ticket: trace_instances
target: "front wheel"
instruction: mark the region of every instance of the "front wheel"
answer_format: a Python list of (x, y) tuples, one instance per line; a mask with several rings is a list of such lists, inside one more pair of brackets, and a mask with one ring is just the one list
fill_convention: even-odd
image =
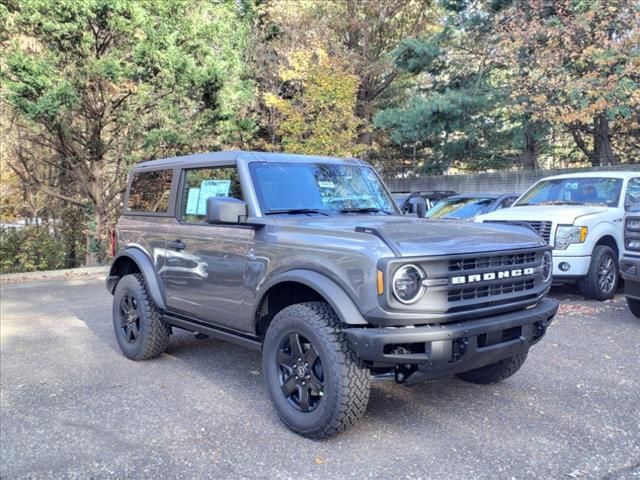
[(630, 310), (636, 318), (640, 318), (640, 300), (633, 299), (629, 297), (626, 298), (628, 306)]
[(610, 247), (603, 245), (599, 245), (594, 248), (587, 276), (580, 281), (579, 288), (584, 298), (603, 301), (614, 297), (618, 283), (618, 263), (616, 254)]
[(527, 357), (527, 351), (502, 360), (494, 364), (488, 365), (477, 369), (461, 373), (456, 376), (465, 381), (478, 384), (491, 384), (500, 382), (516, 373), (523, 365)]
[(266, 333), (263, 350), (263, 370), (268, 389), (280, 418), (286, 426), (295, 432), (306, 437), (318, 439), (325, 438), (345, 430), (363, 416), (368, 403), (370, 384), (370, 374), (355, 355), (340, 327), (340, 323), (331, 307), (323, 302), (307, 302), (286, 307), (275, 316)]

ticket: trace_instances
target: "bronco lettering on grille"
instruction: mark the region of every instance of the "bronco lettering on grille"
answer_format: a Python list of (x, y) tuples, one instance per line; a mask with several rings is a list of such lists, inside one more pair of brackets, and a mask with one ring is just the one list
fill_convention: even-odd
[(531, 267), (527, 267), (529, 268), (508, 270), (493, 272), (489, 272), (481, 274), (474, 274), (452, 277), (451, 278), (451, 284), (456, 285), (470, 283), (474, 283), (499, 279), (506, 279), (516, 277), (520, 277), (532, 275), (535, 273), (535, 269)]

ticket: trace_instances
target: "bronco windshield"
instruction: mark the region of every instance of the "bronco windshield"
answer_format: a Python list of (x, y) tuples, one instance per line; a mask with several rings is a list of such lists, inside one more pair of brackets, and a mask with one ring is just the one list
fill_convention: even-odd
[(578, 177), (572, 178), (553, 179), (542, 181), (536, 184), (520, 198), (514, 207), (530, 205), (596, 205), (612, 207), (618, 206), (622, 183), (622, 179), (610, 178), (599, 178)]
[(359, 213), (391, 215), (397, 213), (395, 205), (372, 168), (366, 166), (323, 163), (252, 163), (250, 167), (254, 184), (264, 214), (317, 214), (322, 215)]

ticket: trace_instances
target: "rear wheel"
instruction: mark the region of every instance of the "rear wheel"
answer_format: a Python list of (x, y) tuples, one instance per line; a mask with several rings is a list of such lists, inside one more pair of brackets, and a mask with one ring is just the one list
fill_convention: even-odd
[(116, 339), (124, 355), (133, 360), (142, 360), (154, 358), (164, 352), (169, 341), (170, 333), (170, 327), (162, 320), (160, 312), (148, 293), (143, 277), (139, 274), (131, 274), (123, 277), (118, 283), (114, 292), (112, 317)]
[(363, 366), (352, 350), (340, 327), (340, 323), (330, 306), (323, 302), (307, 302), (287, 307), (276, 315), (267, 330), (263, 350), (263, 369), (268, 389), (280, 418), (291, 430), (306, 437), (320, 439), (339, 433), (355, 423), (365, 412), (369, 399), (370, 376), (368, 369)]
[(497, 363), (466, 372), (457, 375), (457, 377), (465, 381), (478, 384), (489, 384), (498, 383), (515, 374), (523, 365), (527, 357), (527, 351), (502, 360)]
[(594, 248), (587, 276), (581, 281), (579, 285), (581, 293), (585, 298), (590, 299), (603, 301), (614, 297), (618, 284), (618, 266), (617, 257), (614, 251), (609, 247), (605, 245), (599, 245)]
[(638, 300), (627, 297), (626, 299), (627, 301), (628, 307), (635, 317), (640, 318), (640, 300)]

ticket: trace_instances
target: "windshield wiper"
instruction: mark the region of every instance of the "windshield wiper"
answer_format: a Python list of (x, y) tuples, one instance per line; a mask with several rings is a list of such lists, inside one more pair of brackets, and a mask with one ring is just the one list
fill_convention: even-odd
[(383, 213), (389, 215), (393, 215), (393, 213), (391, 212), (374, 207), (367, 207), (363, 208), (343, 208), (339, 211), (342, 213)]
[(318, 214), (326, 216), (330, 216), (331, 215), (318, 209), (302, 208), (297, 209), (292, 209), (270, 210), (264, 213), (267, 215), (286, 214), (292, 215), (299, 214)]

